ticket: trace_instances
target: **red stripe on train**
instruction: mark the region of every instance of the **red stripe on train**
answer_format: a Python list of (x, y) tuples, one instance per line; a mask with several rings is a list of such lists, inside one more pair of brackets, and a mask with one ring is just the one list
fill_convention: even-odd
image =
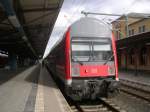
[(70, 72), (71, 74), (70, 69), (70, 27), (66, 33), (66, 40), (65, 38), (66, 42), (65, 41), (66, 45), (65, 43), (66, 47), (65, 52), (66, 56), (65, 55), (66, 59), (65, 58), (66, 65), (66, 79), (71, 79)]
[(95, 77), (100, 76), (104, 77), (108, 76), (108, 70), (109, 66), (107, 65), (81, 65), (80, 68), (80, 76), (83, 77)]
[(117, 55), (116, 46), (114, 33), (112, 31), (112, 44), (114, 56), (115, 66), (115, 70), (116, 78), (118, 81), (118, 68)]

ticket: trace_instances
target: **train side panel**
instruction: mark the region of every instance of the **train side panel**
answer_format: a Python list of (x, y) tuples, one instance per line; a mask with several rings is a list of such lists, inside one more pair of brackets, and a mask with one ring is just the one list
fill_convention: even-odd
[(57, 78), (58, 78), (64, 82), (65, 82), (66, 72), (66, 66), (65, 55), (66, 57), (65, 50), (65, 46), (66, 48), (65, 43), (65, 34), (62, 40), (61, 40), (59, 44), (55, 46), (55, 47), (50, 53), (48, 57), (48, 67), (51, 71), (53, 73), (52, 75)]

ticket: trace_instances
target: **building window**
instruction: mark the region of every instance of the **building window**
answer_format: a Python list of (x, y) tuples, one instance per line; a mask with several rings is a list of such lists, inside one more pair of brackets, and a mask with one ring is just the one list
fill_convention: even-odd
[(116, 34), (117, 40), (121, 39), (121, 31), (119, 30), (115, 32), (117, 33)]
[(132, 29), (131, 32), (132, 35), (134, 35), (134, 29)]
[(116, 31), (116, 36), (118, 41), (119, 40), (119, 36), (118, 33), (120, 32)]
[(145, 32), (145, 25), (143, 25), (142, 28), (142, 32)]
[(129, 30), (129, 36), (131, 36), (131, 30)]
[(142, 65), (146, 65), (147, 63), (147, 49), (145, 47), (141, 49), (140, 56), (140, 64)]
[(119, 58), (122, 58), (118, 61), (120, 61), (120, 64), (123, 68), (126, 64), (126, 54), (123, 52), (121, 52), (121, 57)]
[(133, 49), (130, 51), (130, 56), (129, 54), (130, 60), (130, 64), (133, 65), (134, 65), (135, 61), (134, 57), (135, 59), (135, 55)]
[(139, 33), (143, 32), (142, 31), (141, 25), (139, 28)]
[(129, 31), (129, 36), (135, 35), (134, 34), (134, 29), (130, 30)]
[(141, 26), (139, 28), (139, 33), (145, 32), (145, 25)]

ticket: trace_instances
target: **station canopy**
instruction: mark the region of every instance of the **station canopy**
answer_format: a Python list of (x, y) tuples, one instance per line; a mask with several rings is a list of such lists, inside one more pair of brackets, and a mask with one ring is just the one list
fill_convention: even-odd
[(54, 25), (61, 7), (63, 2), (63, 0), (1, 0), (0, 3), (0, 50), (4, 53), (12, 52), (20, 56), (36, 58), (42, 57), (44, 53), (47, 44)]

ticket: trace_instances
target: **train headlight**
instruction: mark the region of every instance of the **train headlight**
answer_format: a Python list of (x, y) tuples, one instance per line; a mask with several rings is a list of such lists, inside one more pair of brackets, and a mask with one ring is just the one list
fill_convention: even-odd
[(80, 76), (80, 74), (79, 67), (72, 67), (72, 76)]
[(115, 75), (115, 68), (112, 66), (111, 65), (108, 69), (108, 74), (111, 75)]

